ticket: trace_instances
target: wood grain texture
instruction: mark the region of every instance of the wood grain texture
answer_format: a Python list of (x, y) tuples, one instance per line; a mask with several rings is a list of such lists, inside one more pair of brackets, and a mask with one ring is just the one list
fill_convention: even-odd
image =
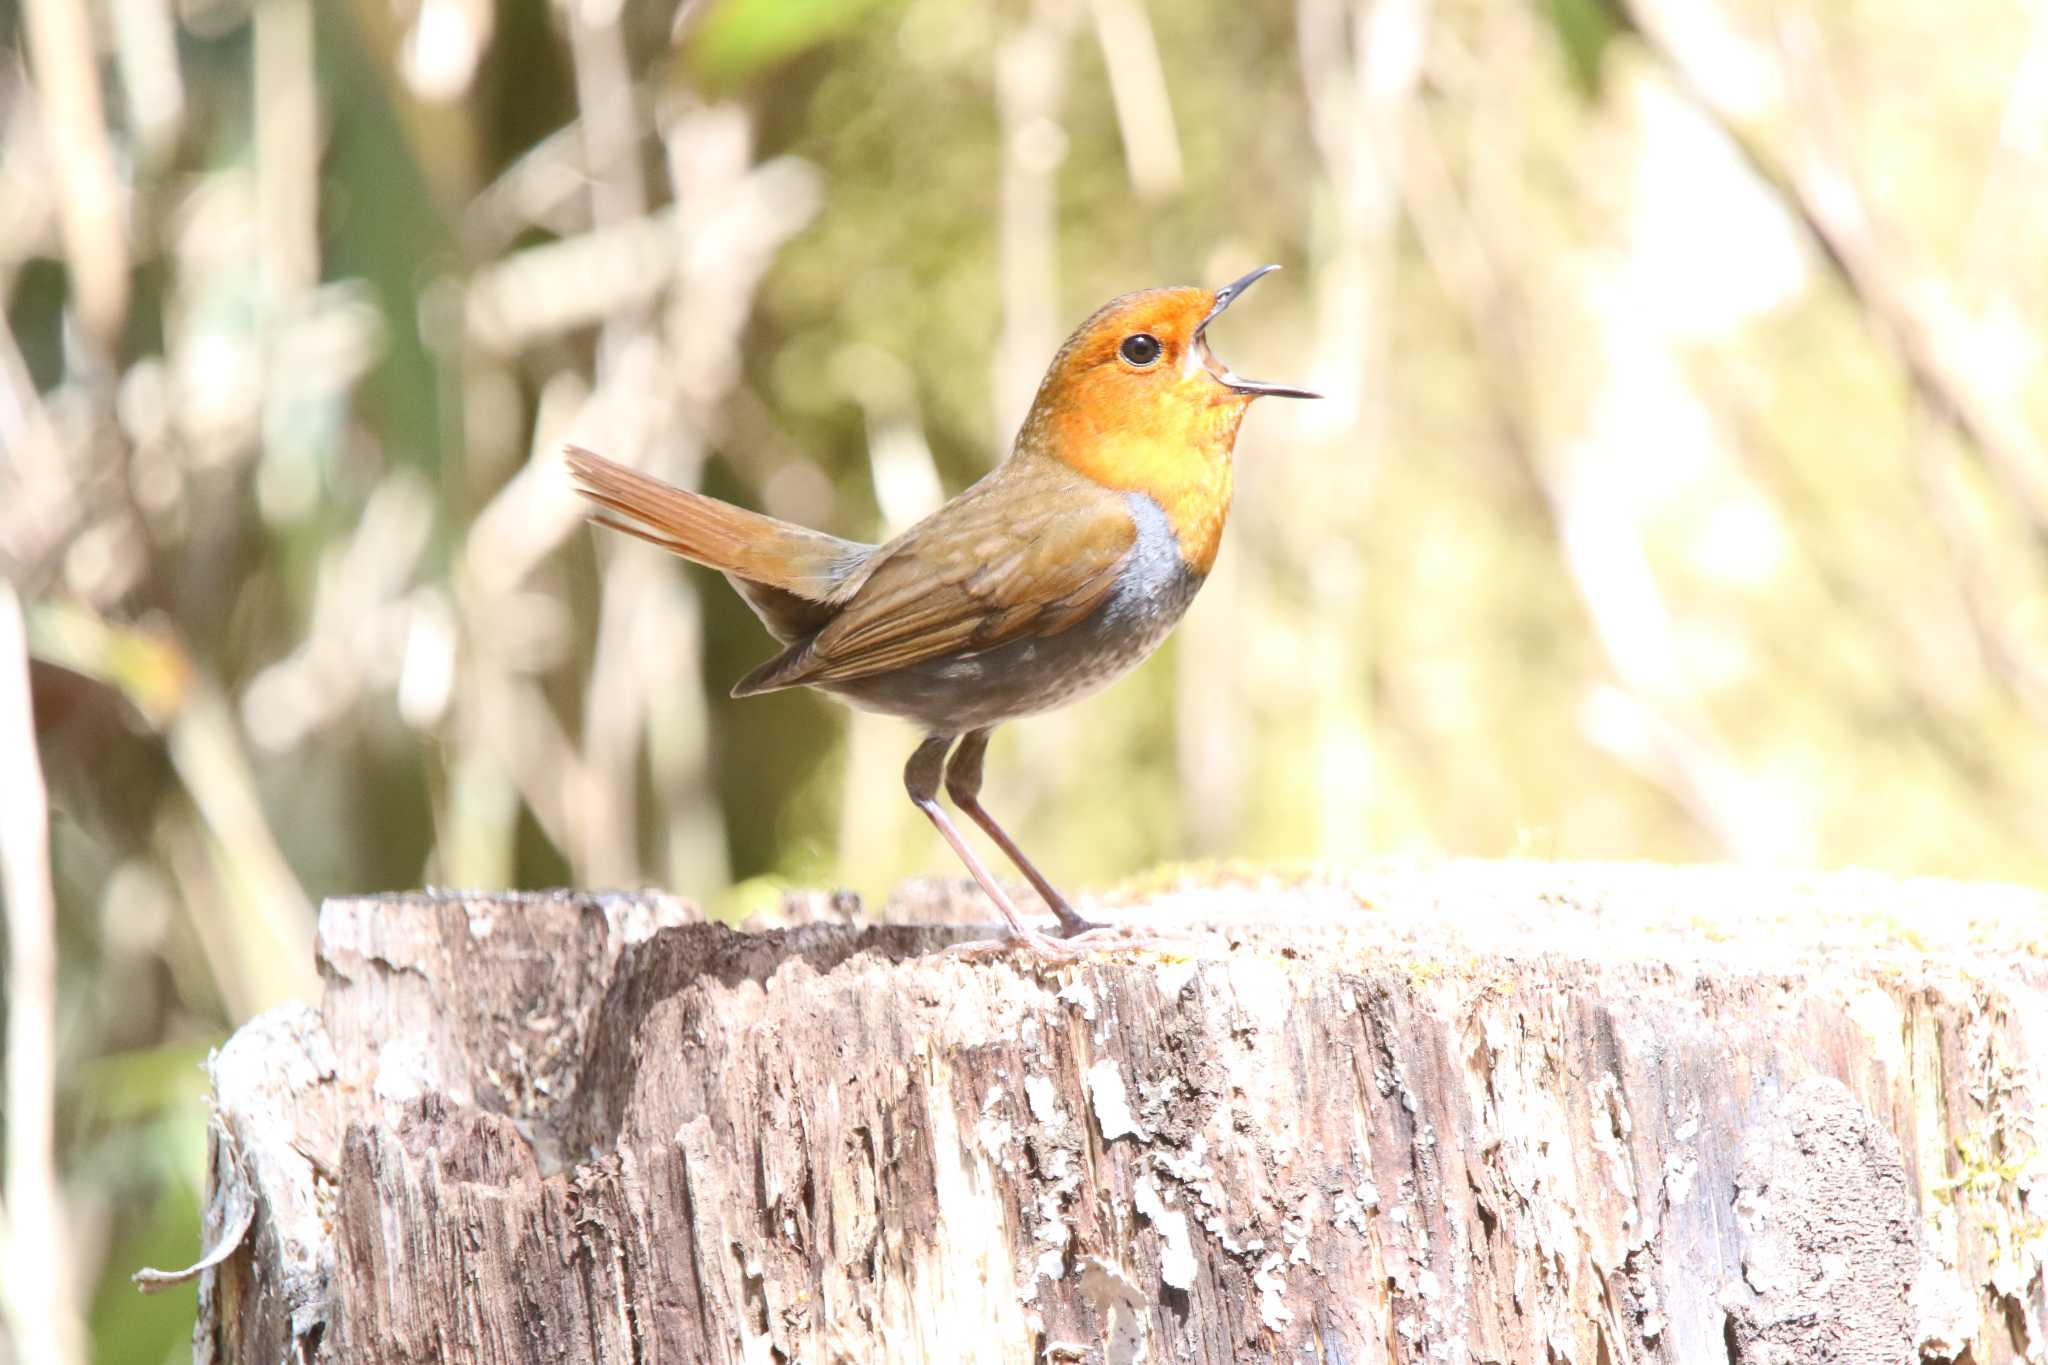
[[(410, 896), (330, 902), (320, 924), (324, 1001), (253, 1022), (214, 1059), (216, 1207), (236, 1182), (256, 1189), (259, 1214), (245, 1247), (202, 1281), (199, 1358), (234, 1361), (1154, 1361), (1851, 1362), (2043, 1360), (2047, 1177), (2037, 1115), (2048, 1054), (2048, 898), (2018, 888), (1622, 867), (1456, 864), (1286, 885), (1167, 889), (1136, 905), (1083, 908), (1191, 936), (1189, 957), (1137, 953), (1060, 968), (939, 952), (978, 929), (849, 922), (845, 898), (792, 904), (790, 926), (741, 935), (658, 896)], [(934, 920), (982, 914), (962, 891), (921, 887), (891, 910)]]

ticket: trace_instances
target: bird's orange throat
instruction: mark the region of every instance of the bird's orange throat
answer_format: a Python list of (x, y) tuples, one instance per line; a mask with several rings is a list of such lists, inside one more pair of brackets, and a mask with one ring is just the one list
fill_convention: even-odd
[(1067, 409), (1042, 427), (1034, 420), (1019, 441), (1034, 444), (1105, 488), (1144, 493), (1159, 505), (1177, 538), (1182, 559), (1193, 574), (1206, 575), (1214, 563), (1231, 503), (1234, 442), (1248, 402), (1233, 398), (1192, 408), (1182, 405), (1154, 414), (1121, 413), (1108, 424), (1092, 419), (1087, 410)]

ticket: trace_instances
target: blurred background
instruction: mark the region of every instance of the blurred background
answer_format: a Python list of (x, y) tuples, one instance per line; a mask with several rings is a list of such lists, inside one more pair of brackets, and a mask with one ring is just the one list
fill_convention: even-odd
[(8, 919), (5, 1283), (19, 1359), (186, 1359), (192, 1291), (139, 1298), (126, 1274), (197, 1254), (205, 1053), (251, 1013), (311, 992), (311, 915), (323, 895), (419, 886), (663, 885), (737, 916), (798, 885), (849, 886), (874, 899), (905, 874), (959, 872), (898, 786), (913, 734), (802, 693), (731, 703), (725, 689), (772, 647), (722, 582), (585, 524), (557, 461), (566, 438), (780, 516), (867, 540), (905, 526), (997, 460), (1065, 331), (1113, 294), (1284, 263), (1211, 337), (1238, 370), (1330, 395), (1254, 408), (1238, 446), (1239, 502), (1216, 575), (1159, 658), (1094, 701), (1002, 732), (991, 759), (990, 804), (1064, 885), (1130, 893), (1177, 878), (1294, 874), (1385, 855), (1716, 860), (2044, 882), (2048, 862), (2048, 10), (2011, 3), (1781, 0), (1312, 0), (1252, 5), (1070, 0), (16, 0), (0, 12), (0, 798)]

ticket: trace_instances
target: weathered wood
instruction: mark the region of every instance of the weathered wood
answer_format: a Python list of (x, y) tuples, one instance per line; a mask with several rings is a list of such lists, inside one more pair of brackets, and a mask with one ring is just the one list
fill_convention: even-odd
[[(2048, 1058), (2048, 897), (2015, 888), (1649, 868), (1455, 864), (1326, 881), (1170, 891), (1106, 914), (1189, 936), (1188, 954), (1109, 954), (1072, 966), (945, 954), (970, 929), (841, 923), (842, 902), (806, 902), (821, 921), (747, 935), (699, 922), (682, 903), (654, 896), (407, 896), (330, 902), (319, 922), (324, 1000), (255, 1021), (215, 1057), (214, 1207), (253, 1190), (258, 1212), (244, 1248), (202, 1276), (199, 1358), (232, 1361), (1129, 1361), (1878, 1362), (2047, 1360), (2048, 1173), (2037, 1116)], [(976, 913), (963, 893), (926, 889), (906, 914)]]

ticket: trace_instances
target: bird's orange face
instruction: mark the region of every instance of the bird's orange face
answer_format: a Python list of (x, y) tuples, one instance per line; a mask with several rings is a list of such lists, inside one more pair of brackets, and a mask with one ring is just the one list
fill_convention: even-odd
[(1111, 301), (1080, 326), (1052, 360), (1018, 443), (1050, 454), (1107, 487), (1146, 493), (1161, 506), (1180, 541), (1183, 559), (1199, 574), (1212, 565), (1231, 495), (1231, 454), (1245, 410), (1259, 396), (1315, 397), (1306, 391), (1239, 378), (1211, 353), (1205, 327), (1270, 266), (1213, 292), (1189, 287), (1143, 290)]

